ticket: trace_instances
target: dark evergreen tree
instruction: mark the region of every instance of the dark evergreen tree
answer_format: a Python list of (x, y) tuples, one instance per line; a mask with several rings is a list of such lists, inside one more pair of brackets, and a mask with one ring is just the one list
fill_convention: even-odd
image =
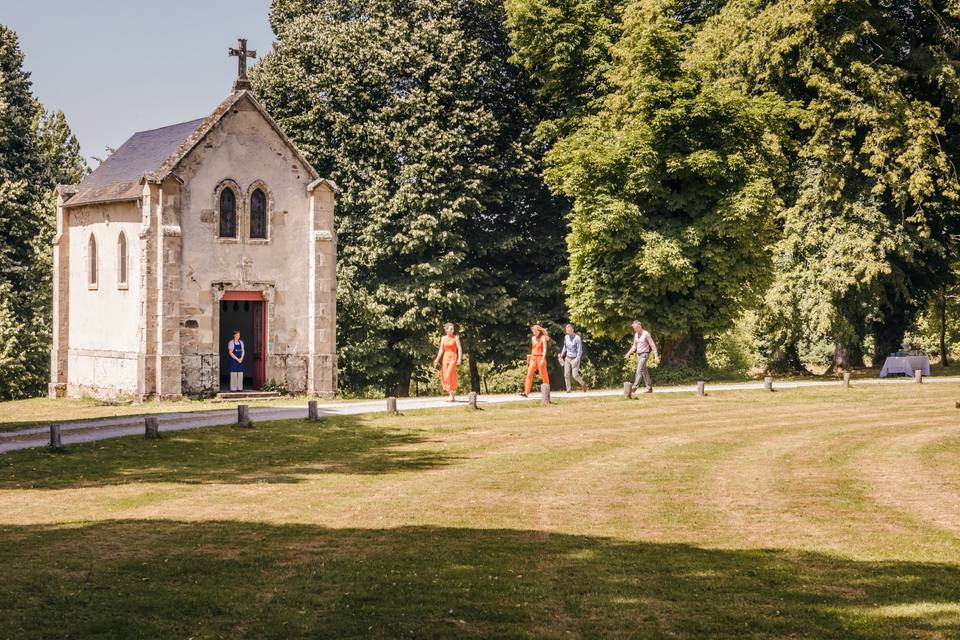
[(510, 63), (502, 3), (492, 0), (275, 0), (271, 17), (278, 43), (251, 73), (255, 92), (321, 173), (335, 180), (342, 189), (337, 210), (340, 386), (355, 390), (372, 384), (405, 395), (417, 366), (431, 361), (444, 320), (459, 323), (474, 375), (477, 361), (503, 361), (523, 352), (527, 322), (559, 319), (565, 207), (548, 193), (539, 176), (543, 146), (532, 135), (545, 110), (527, 73)]
[(47, 380), (49, 363), (52, 252), (50, 247), (55, 225), (55, 214), (52, 193), (57, 183), (76, 183), (87, 170), (77, 143), (62, 112), (47, 114), (32, 94), (29, 74), (23, 68), (23, 57), (16, 34), (0, 24), (0, 400), (42, 394)]
[[(36, 139), (36, 128), (42, 109), (32, 94), (29, 73), (23, 69), (23, 58), (16, 33), (0, 24), (0, 281), (10, 285), (10, 294), (15, 298), (27, 290), (27, 273), (33, 257), (33, 239), (37, 236), (40, 225), (34, 214), (34, 207), (42, 191), (43, 166)], [(15, 299), (13, 304), (14, 314), (20, 317), (19, 305)]]

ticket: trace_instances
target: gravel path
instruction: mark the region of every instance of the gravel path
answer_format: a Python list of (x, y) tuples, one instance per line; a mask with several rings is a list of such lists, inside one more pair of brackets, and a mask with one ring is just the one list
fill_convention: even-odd
[[(67, 445), (127, 436), (144, 435), (144, 416), (126, 416), (70, 422), (61, 426), (62, 444)], [(210, 411), (156, 414), (161, 432), (165, 432), (234, 424), (236, 420), (236, 409)], [(0, 453), (16, 450), (46, 446), (49, 442), (49, 425), (0, 433)], [(385, 412), (386, 406), (385, 399), (359, 402), (329, 402), (319, 404), (320, 417)], [(306, 405), (278, 405), (271, 407), (250, 407), (250, 416), (256, 422), (307, 418)], [(462, 398), (455, 405), (442, 398), (398, 398), (398, 411), (463, 407), (466, 401)], [(570, 394), (554, 391), (552, 400), (561, 401), (570, 398), (622, 396), (623, 390), (595, 390), (585, 393), (577, 392)], [(839, 381), (783, 381), (774, 383), (774, 388), (783, 389), (814, 387), (837, 387)], [(707, 392), (745, 390), (763, 390), (763, 383), (707, 384)], [(479, 397), (478, 404), (497, 404), (532, 400), (518, 395), (487, 395)], [(915, 384), (912, 379), (859, 379), (852, 381), (851, 385)], [(656, 387), (656, 393), (695, 393), (695, 385)], [(924, 378), (924, 383), (960, 383), (960, 376)], [(538, 394), (531, 399), (540, 399)]]

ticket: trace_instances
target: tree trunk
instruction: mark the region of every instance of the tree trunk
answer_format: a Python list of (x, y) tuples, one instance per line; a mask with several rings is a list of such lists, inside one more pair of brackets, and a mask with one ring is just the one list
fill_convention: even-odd
[(410, 360), (403, 358), (397, 363), (396, 378), (396, 383), (392, 395), (399, 397), (410, 397), (410, 387), (413, 370), (413, 365)]
[(796, 343), (785, 344), (782, 348), (776, 349), (772, 355), (768, 367), (769, 370), (774, 372), (789, 373), (804, 372), (806, 370), (800, 358), (798, 347)]
[(879, 364), (889, 353), (901, 350), (906, 331), (910, 322), (909, 318), (912, 314), (908, 302), (897, 297), (894, 304), (884, 306), (883, 313), (883, 321), (871, 327), (875, 345), (873, 361)]
[(663, 366), (669, 367), (707, 368), (706, 355), (706, 341), (703, 335), (692, 332), (678, 339), (664, 340), (660, 350)]
[(480, 377), (478, 365), (474, 351), (468, 354), (468, 361), (470, 384), (470, 390), (473, 392), (480, 393)]
[(949, 362), (946, 342), (947, 304), (947, 288), (945, 284), (941, 290), (938, 297), (939, 325), (939, 342), (941, 358), (941, 363), (944, 367), (949, 366)]
[(836, 371), (864, 367), (862, 341), (855, 337), (847, 340), (836, 340), (832, 366), (832, 370)]

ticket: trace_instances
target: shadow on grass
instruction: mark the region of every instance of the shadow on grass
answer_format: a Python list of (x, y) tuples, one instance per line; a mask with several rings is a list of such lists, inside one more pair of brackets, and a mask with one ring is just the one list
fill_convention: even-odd
[(960, 635), (960, 571), (956, 566), (899, 562), (856, 562), (818, 554), (784, 551), (708, 550), (684, 545), (622, 542), (601, 538), (527, 531), (413, 527), (386, 530), (338, 529), (299, 525), (279, 526), (225, 522), (120, 521), (93, 525), (61, 527), (0, 527), (0, 628), (5, 638), (306, 638), (460, 637), (727, 638), (946, 638)]
[(295, 483), (310, 475), (326, 473), (370, 474), (424, 470), (451, 463), (454, 458), (418, 447), (429, 442), (423, 433), (382, 427), (359, 416), (326, 418), (320, 422), (292, 421), (257, 423), (255, 428), (216, 427), (164, 433), (160, 441), (146, 441), (141, 437), (127, 437), (69, 446), (64, 452), (56, 453), (43, 449), (15, 451), (0, 455), (0, 489), (21, 488), (48, 489), (150, 482), (205, 483)]

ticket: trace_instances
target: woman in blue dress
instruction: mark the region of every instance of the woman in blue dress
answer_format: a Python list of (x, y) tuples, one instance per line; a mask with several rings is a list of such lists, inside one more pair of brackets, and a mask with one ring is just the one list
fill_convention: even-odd
[(230, 391), (243, 391), (243, 384), (245, 349), (244, 343), (240, 338), (240, 331), (236, 329), (233, 333), (233, 339), (228, 342), (227, 349), (230, 360)]

